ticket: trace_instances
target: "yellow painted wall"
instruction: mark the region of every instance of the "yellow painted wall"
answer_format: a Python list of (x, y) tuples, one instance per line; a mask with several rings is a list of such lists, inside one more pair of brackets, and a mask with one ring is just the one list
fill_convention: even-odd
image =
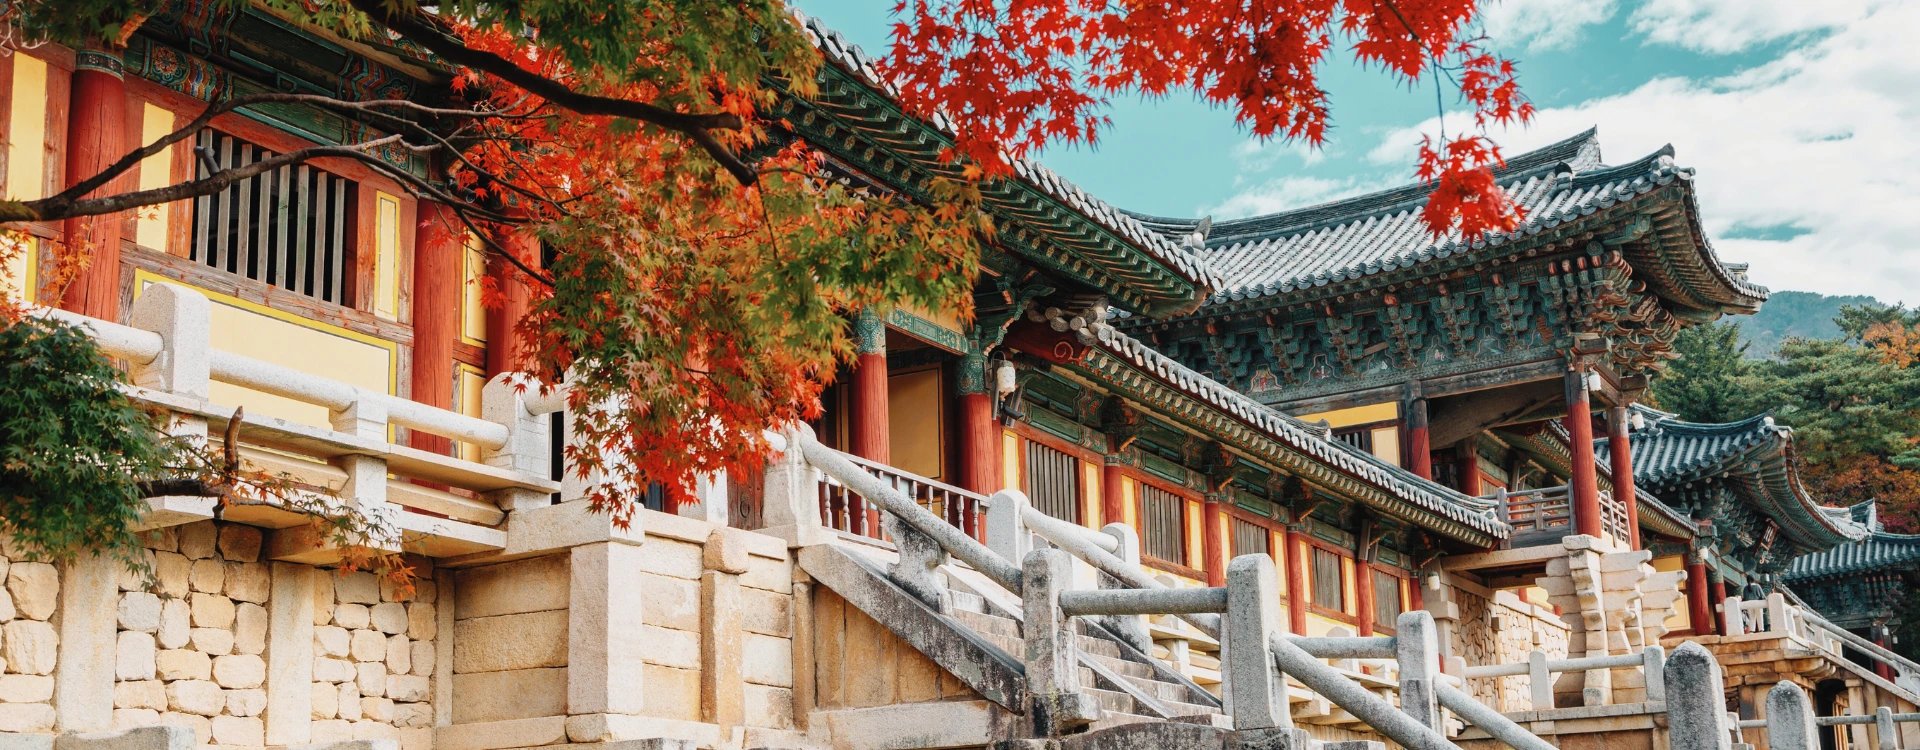
[(1009, 488), (1018, 488), (1022, 486), (1020, 469), (1023, 463), (1022, 458), (1023, 448), (1020, 438), (1011, 431), (1003, 431), (1002, 435), (1003, 457), (1003, 465), (1002, 484)]
[(931, 479), (942, 479), (942, 438), (945, 433), (943, 422), (941, 374), (937, 368), (891, 375), (888, 379), (888, 411), (891, 458), (893, 466)]
[(1202, 512), (1201, 504), (1196, 502), (1182, 502), (1185, 515), (1185, 531), (1187, 539), (1186, 564), (1194, 569), (1205, 569)]
[(1399, 403), (1390, 401), (1380, 403), (1316, 413), (1294, 415), (1300, 419), (1310, 423), (1324, 420), (1334, 429), (1355, 425), (1399, 420)]
[[(395, 394), (397, 381), (397, 347), (393, 343), (206, 290), (197, 290), (211, 299), (211, 347), (344, 382), (375, 392)], [(214, 383), (210, 388), (210, 400), (217, 405), (244, 406), (249, 416), (269, 416), (318, 427), (331, 427), (330, 414), (326, 408), (223, 383)], [(136, 278), (136, 297), (151, 283), (164, 283), (193, 288), (143, 271)]]
[(486, 316), (482, 301), (482, 280), (485, 275), (485, 249), (478, 238), (469, 233), (463, 248), (461, 315), (461, 336), (466, 343), (474, 345), (483, 345), (487, 339)]
[(376, 211), (374, 241), (375, 247), (375, 294), (373, 311), (377, 316), (390, 320), (397, 320), (399, 308), (400, 222), (400, 207), (399, 199), (383, 192), (376, 192)]
[(1273, 552), (1280, 591), (1286, 595), (1288, 584), (1288, 575), (1286, 569), (1286, 536), (1284, 532), (1269, 530), (1270, 540), (1270, 548)]
[(1099, 528), (1108, 522), (1102, 515), (1102, 491), (1101, 482), (1103, 466), (1090, 462), (1083, 461), (1078, 463), (1082, 472), (1081, 483), (1082, 492), (1081, 505), (1081, 518), (1086, 519), (1086, 525), (1092, 528)]
[(1309, 612), (1306, 617), (1306, 636), (1326, 636), (1336, 628), (1342, 629), (1347, 635), (1352, 635), (1357, 632), (1352, 624), (1336, 621), (1321, 615)]
[[(468, 416), (480, 417), (482, 409), (482, 395), (486, 380), (485, 371), (464, 363), (456, 363), (454, 403), (459, 412)], [(465, 460), (480, 461), (480, 449), (477, 445), (463, 442), (459, 444), (459, 455)]]
[(1372, 430), (1373, 450), (1374, 455), (1399, 467), (1401, 451), (1398, 428), (1385, 427)]
[[(143, 247), (164, 251), (168, 250), (168, 232), (170, 224), (170, 207), (166, 205), (144, 207), (136, 212), (136, 242)], [(138, 187), (142, 190), (159, 189), (173, 182), (172, 170), (174, 149), (180, 145), (175, 144), (142, 160), (138, 167)], [(152, 143), (175, 130), (175, 117), (173, 112), (148, 101), (142, 108), (142, 143)]]
[[(9, 91), (12, 107), (6, 134), (7, 155), (5, 193), (9, 199), (26, 200), (44, 198), (46, 154), (46, 89), (47, 69), (45, 61), (16, 50), (13, 54), (13, 75)], [(0, 240), (9, 244), (0, 254), (0, 293), (32, 300), (29, 293), (37, 287), (37, 240), (21, 234), (10, 233)]]
[(1340, 607), (1340, 611), (1350, 614), (1357, 612), (1357, 581), (1355, 560), (1349, 558), (1341, 557), (1342, 579), (1344, 606)]
[[(1683, 596), (1676, 602), (1675, 610), (1664, 623), (1669, 630), (1692, 629), (1691, 615), (1687, 599), (1685, 595), (1687, 583), (1684, 579), (1678, 584)], [(1673, 555), (1652, 559), (1651, 563), (1655, 570), (1661, 572), (1682, 571), (1685, 567), (1685, 560), (1683, 555)]]
[(1133, 478), (1122, 476), (1122, 500), (1123, 522), (1137, 531), (1139, 526), (1137, 499), (1137, 483)]

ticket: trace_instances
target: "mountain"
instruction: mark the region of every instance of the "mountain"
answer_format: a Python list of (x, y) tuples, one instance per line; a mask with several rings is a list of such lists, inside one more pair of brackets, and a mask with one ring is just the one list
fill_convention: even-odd
[(1833, 320), (1843, 306), (1881, 304), (1872, 297), (1861, 295), (1833, 296), (1810, 292), (1792, 291), (1774, 291), (1756, 315), (1732, 320), (1740, 327), (1742, 340), (1749, 345), (1747, 356), (1751, 358), (1769, 358), (1784, 339), (1795, 337), (1823, 339), (1840, 338), (1841, 332)]

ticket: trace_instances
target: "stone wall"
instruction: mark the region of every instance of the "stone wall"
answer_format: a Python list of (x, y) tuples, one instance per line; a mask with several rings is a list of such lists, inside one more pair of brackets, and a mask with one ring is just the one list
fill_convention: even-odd
[[(1550, 611), (1524, 600), (1514, 591), (1492, 591), (1457, 580), (1450, 589), (1452, 602), (1457, 606), (1458, 620), (1450, 629), (1449, 655), (1462, 657), (1468, 666), (1526, 662), (1533, 650), (1543, 651), (1552, 659), (1564, 659), (1567, 655), (1567, 628)], [(1535, 707), (1531, 699), (1529, 676), (1475, 679), (1468, 682), (1469, 691), (1482, 702), (1508, 712), (1551, 707)]]
[(52, 621), (57, 613), (60, 573), (52, 564), (22, 561), (13, 549), (6, 549), (0, 559), (0, 578), (5, 580), (4, 590), (0, 590), (0, 656), (5, 656), (0, 671), (0, 732), (47, 732), (55, 725), (55, 712), (51, 704), (59, 638)]

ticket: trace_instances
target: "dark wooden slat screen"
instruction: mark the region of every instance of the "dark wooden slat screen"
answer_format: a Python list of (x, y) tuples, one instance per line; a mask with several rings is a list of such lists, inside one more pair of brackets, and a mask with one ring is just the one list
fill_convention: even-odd
[(1271, 554), (1271, 537), (1267, 528), (1234, 516), (1230, 520), (1232, 552), (1235, 556), (1247, 554)]
[[(348, 261), (353, 183), (345, 179), (302, 164), (279, 168), (236, 183), (223, 192), (196, 198), (192, 243), (193, 259), (218, 269), (335, 304), (346, 305), (345, 282)], [(218, 171), (247, 165), (275, 156), (273, 152), (226, 134), (205, 130), (197, 136), (197, 176), (203, 179)]]
[(1361, 427), (1342, 430), (1334, 430), (1333, 438), (1366, 452), (1373, 452), (1373, 427)]
[(1077, 460), (1069, 454), (1035, 442), (1027, 441), (1027, 456), (1026, 492), (1033, 506), (1050, 516), (1079, 524), (1080, 471)]
[(1343, 582), (1343, 569), (1341, 557), (1330, 551), (1315, 546), (1312, 550), (1312, 574), (1311, 578), (1312, 592), (1312, 603), (1325, 608), (1340, 611), (1346, 611), (1345, 592)]
[(1400, 590), (1400, 579), (1395, 576), (1377, 570), (1368, 572), (1373, 576), (1375, 605), (1375, 626), (1391, 629), (1396, 626), (1397, 619), (1402, 612)]
[(1165, 562), (1186, 565), (1187, 553), (1184, 500), (1179, 495), (1143, 483), (1139, 487), (1141, 511), (1141, 550), (1148, 556)]

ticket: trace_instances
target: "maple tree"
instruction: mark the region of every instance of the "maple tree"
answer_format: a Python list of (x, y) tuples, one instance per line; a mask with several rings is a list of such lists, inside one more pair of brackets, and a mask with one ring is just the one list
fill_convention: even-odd
[[(1436, 236), (1512, 229), (1520, 215), (1488, 171), (1500, 158), (1483, 128), (1531, 116), (1510, 64), (1468, 37), (1474, 0), (1308, 0), (1244, 6), (1230, 3), (1120, 4), (1096, 0), (903, 2), (888, 69), (909, 112), (951, 121), (955, 142), (947, 157), (968, 162), (967, 180), (933, 184), (921, 199), (852, 184), (768, 112), (778, 96), (811, 96), (822, 57), (781, 0), (614, 2), (583, 6), (562, 0), (490, 3), (479, 0), (259, 0), (283, 17), (353, 39), (404, 38), (452, 69), (452, 105), (346, 100), (302, 93), (215, 98), (202, 116), (55, 195), (36, 201), (0, 201), (0, 223), (96, 216), (203, 195), (285, 163), (353, 160), (440, 204), (535, 289), (531, 314), (521, 321), (521, 363), (545, 383), (566, 378), (579, 439), (567, 447), (569, 464), (584, 473), (618, 464), (628, 469), (594, 491), (593, 502), (624, 524), (646, 482), (663, 483), (671, 501), (689, 494), (696, 474), (759, 462), (762, 427), (819, 414), (819, 390), (849, 356), (848, 311), (902, 304), (967, 313), (979, 247), (996, 239), (978, 203), (982, 183), (1007, 177), (1010, 163), (1051, 144), (1092, 143), (1107, 123), (1103, 110), (1112, 95), (1190, 90), (1233, 110), (1252, 135), (1323, 141), (1330, 111), (1316, 74), (1336, 39), (1349, 40), (1358, 59), (1410, 80), (1449, 81), (1472, 108), (1475, 132), (1423, 145), (1417, 174), (1435, 186), (1427, 217)], [(172, 185), (107, 194), (97, 192), (148, 156), (194, 136), (220, 114), (261, 104), (289, 104), (336, 111), (387, 133), (366, 142), (315, 146)], [(156, 8), (147, 0), (22, 0), (0, 12), (15, 41), (114, 46), (126, 40)], [(377, 155), (397, 147), (440, 166), (426, 178), (397, 169)], [(549, 261), (516, 248), (511, 236), (536, 236)], [(63, 245), (55, 254), (69, 267), (84, 262), (88, 248)]]

